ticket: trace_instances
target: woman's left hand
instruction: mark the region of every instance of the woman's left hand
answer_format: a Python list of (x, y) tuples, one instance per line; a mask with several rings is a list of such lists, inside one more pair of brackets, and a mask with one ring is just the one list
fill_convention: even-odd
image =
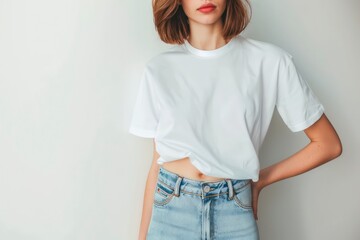
[(263, 187), (260, 181), (256, 182), (251, 181), (252, 195), (252, 204), (254, 216), (255, 219), (258, 220), (257, 212), (258, 206), (258, 201), (259, 195)]

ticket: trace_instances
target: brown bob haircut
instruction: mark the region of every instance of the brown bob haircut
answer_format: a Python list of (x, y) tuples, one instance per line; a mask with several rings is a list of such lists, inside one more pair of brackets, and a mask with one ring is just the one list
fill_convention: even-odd
[[(158, 32), (160, 39), (166, 43), (175, 44), (180, 44), (184, 43), (184, 39), (188, 38), (190, 33), (190, 29), (187, 16), (183, 10), (180, 0), (152, 0), (153, 13), (155, 28)], [(226, 7), (222, 16), (221, 17), (223, 24), (223, 36), (225, 40), (229, 40), (243, 31), (251, 20), (251, 6), (248, 0), (226, 0)]]

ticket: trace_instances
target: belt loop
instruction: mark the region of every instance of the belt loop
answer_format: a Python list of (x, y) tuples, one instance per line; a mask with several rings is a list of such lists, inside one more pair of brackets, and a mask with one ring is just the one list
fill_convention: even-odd
[(232, 182), (231, 179), (225, 179), (227, 183), (229, 191), (229, 194), (228, 199), (231, 200), (232, 200), (234, 195)]
[(173, 194), (177, 197), (179, 197), (180, 193), (180, 185), (183, 178), (184, 177), (178, 176), (175, 186), (175, 194)]

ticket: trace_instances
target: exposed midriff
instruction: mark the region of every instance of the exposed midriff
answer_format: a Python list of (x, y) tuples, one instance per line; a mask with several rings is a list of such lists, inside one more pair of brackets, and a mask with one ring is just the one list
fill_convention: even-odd
[(163, 168), (180, 176), (194, 180), (201, 181), (211, 182), (215, 182), (223, 180), (225, 178), (219, 178), (211, 176), (208, 176), (199, 171), (190, 161), (189, 157), (185, 157), (185, 158), (180, 159), (169, 162), (164, 162), (162, 165)]

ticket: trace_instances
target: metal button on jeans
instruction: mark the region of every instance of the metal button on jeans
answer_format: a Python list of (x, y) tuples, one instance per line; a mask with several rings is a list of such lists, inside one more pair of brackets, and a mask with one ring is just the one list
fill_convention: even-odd
[(210, 191), (210, 188), (207, 184), (204, 188), (204, 192), (206, 192), (206, 193)]

